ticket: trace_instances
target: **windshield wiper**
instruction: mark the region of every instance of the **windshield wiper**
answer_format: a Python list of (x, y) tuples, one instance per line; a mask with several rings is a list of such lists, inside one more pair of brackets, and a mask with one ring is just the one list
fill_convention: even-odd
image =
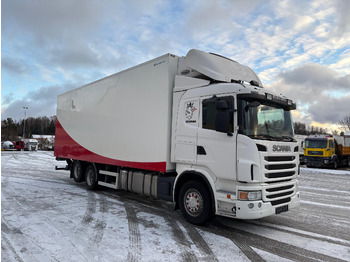
[(282, 136), (282, 138), (289, 141), (294, 142), (296, 141), (293, 137), (289, 136)]
[(258, 139), (269, 140), (275, 140), (276, 138), (276, 137), (269, 135), (263, 134), (259, 134), (257, 135), (247, 135), (250, 137), (254, 139)]

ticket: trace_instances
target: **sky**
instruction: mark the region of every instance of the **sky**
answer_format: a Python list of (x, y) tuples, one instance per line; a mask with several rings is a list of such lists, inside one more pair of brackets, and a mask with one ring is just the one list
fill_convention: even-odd
[(130, 0), (126, 1), (108, 0), (62, 0), (58, 1), (36, 0), (1, 0), (1, 119), (10, 117), (16, 120), (24, 118), (24, 106), (28, 108), (27, 117), (51, 116), (56, 114), (56, 105), (57, 95), (167, 53), (185, 56), (190, 49), (194, 48), (223, 55), (250, 67), (259, 75), (265, 88), (285, 95), (297, 102), (297, 110), (293, 112), (294, 121), (333, 130), (338, 128), (337, 123), (350, 114), (350, 15), (350, 0), (283, 0), (279, 1), (257, 0), (178, 0)]

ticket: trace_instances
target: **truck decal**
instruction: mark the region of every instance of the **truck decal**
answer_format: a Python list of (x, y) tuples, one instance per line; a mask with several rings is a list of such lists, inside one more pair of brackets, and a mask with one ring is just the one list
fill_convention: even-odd
[(55, 156), (58, 156), (62, 158), (73, 159), (91, 162), (98, 163), (102, 163), (111, 165), (115, 165), (133, 168), (151, 170), (155, 171), (166, 172), (166, 162), (135, 162), (113, 159), (99, 155), (87, 149), (80, 145), (74, 140), (71, 137), (65, 130), (57, 118), (56, 123), (56, 129), (55, 152)]
[(186, 105), (185, 115), (186, 119), (186, 123), (196, 123), (196, 119), (193, 119), (194, 112), (198, 109), (194, 106), (194, 102), (188, 102)]

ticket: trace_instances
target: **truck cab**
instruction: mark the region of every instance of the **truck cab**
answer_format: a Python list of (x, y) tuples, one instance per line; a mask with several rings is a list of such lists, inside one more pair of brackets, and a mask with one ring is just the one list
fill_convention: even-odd
[[(174, 196), (181, 208), (182, 202), (186, 202), (181, 213), (190, 221), (191, 217), (198, 219), (197, 214), (201, 206), (197, 207), (187, 200), (192, 200), (191, 193), (182, 195), (176, 188), (181, 188), (186, 182), (191, 180), (198, 181), (210, 188), (216, 214), (243, 219), (254, 219), (287, 211), (299, 205), (299, 194), (297, 180), (300, 168), (297, 142), (294, 138), (291, 111), (296, 108), (295, 104), (286, 98), (265, 90), (259, 85), (260, 80), (256, 77), (249, 76), (250, 82), (244, 81), (249, 74), (248, 70), (239, 77), (235, 76), (235, 81), (228, 81), (229, 75), (223, 77), (226, 81), (215, 83), (204, 79), (187, 79), (177, 76), (175, 83), (173, 104), (178, 106), (174, 112), (176, 121), (173, 125), (174, 134), (172, 154), (172, 161), (177, 163), (177, 173)], [(201, 73), (208, 75), (203, 69)], [(230, 66), (235, 66), (234, 61)], [(215, 77), (213, 73), (209, 77)]]
[(343, 144), (339, 144), (337, 140), (329, 135), (324, 137), (310, 137), (305, 139), (305, 149), (304, 153), (305, 157), (305, 160), (307, 167), (331, 167), (335, 169), (341, 165), (345, 165), (350, 166), (350, 147), (346, 147), (345, 148)]

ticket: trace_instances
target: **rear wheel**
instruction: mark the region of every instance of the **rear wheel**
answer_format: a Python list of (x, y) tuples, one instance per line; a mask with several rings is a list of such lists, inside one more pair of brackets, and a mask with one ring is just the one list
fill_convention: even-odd
[(91, 190), (95, 190), (97, 188), (98, 180), (98, 176), (97, 171), (94, 166), (90, 164), (87, 168), (85, 174), (85, 181), (88, 189)]
[(193, 224), (199, 225), (203, 225), (209, 221), (213, 218), (214, 214), (212, 207), (212, 201), (208, 190), (206, 186), (199, 182), (194, 180), (192, 180), (185, 183), (181, 189), (179, 195), (178, 203), (179, 203), (180, 210), (184, 218), (189, 222)]
[(73, 162), (71, 169), (72, 175), (75, 182), (79, 183), (84, 181), (84, 174), (83, 165), (81, 161), (76, 160), (76, 161)]

